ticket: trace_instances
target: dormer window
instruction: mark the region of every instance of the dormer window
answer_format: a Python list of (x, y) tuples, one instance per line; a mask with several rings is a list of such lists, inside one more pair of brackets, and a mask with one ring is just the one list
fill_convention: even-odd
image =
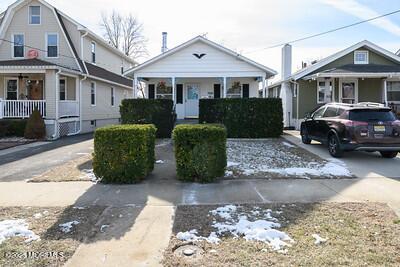
[(368, 64), (369, 59), (368, 52), (369, 51), (355, 51), (354, 54), (354, 64)]
[(96, 63), (96, 44), (95, 42), (91, 42), (91, 59), (92, 63)]
[(34, 25), (40, 25), (41, 23), (41, 10), (40, 6), (29, 6), (29, 24)]

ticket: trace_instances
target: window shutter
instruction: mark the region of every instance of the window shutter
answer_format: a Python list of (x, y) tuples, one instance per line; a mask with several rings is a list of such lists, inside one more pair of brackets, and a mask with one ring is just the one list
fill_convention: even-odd
[(148, 87), (148, 98), (151, 99), (155, 99), (155, 85), (153, 84), (149, 84)]
[(221, 85), (219, 84), (214, 84), (214, 99), (218, 99), (221, 98)]
[(249, 84), (243, 84), (242, 87), (243, 91), (242, 92), (242, 97), (245, 98), (249, 98)]
[(177, 102), (175, 103), (179, 104), (183, 104), (183, 84), (176, 84), (177, 96), (176, 96), (177, 98)]

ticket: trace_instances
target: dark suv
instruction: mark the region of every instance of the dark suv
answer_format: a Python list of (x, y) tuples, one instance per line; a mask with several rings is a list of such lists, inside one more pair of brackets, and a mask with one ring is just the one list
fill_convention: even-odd
[(390, 108), (385, 107), (381, 104), (373, 103), (344, 104), (340, 103), (330, 103), (319, 108), (311, 114), (309, 114), (301, 124), (301, 132), (302, 142), (309, 145), (313, 139), (327, 145), (331, 155), (335, 157), (341, 157), (344, 151), (360, 150), (372, 152), (377, 151), (385, 158), (395, 158), (400, 150), (400, 122)]

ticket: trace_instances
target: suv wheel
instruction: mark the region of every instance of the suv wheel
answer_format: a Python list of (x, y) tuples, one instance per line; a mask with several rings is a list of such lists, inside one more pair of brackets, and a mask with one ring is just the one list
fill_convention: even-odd
[(395, 158), (397, 156), (398, 152), (388, 151), (380, 151), (381, 156), (384, 158)]
[(309, 138), (307, 130), (304, 126), (301, 129), (301, 134), (302, 142), (305, 144), (311, 144), (312, 140), (313, 139)]
[(343, 153), (343, 151), (341, 147), (340, 141), (339, 140), (335, 134), (330, 134), (328, 138), (328, 148), (329, 152), (332, 156), (337, 158), (342, 157)]

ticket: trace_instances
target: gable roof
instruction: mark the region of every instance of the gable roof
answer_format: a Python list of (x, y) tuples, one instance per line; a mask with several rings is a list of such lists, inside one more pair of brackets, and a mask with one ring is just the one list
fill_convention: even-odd
[(379, 54), (395, 62), (400, 64), (400, 57), (393, 53), (369, 41), (365, 40), (336, 53), (321, 60), (316, 63), (298, 71), (291, 75), (289, 79), (297, 80), (305, 76), (334, 61), (362, 47), (366, 47)]
[(277, 73), (276, 71), (263, 65), (256, 62), (233, 51), (206, 38), (202, 36), (196, 36), (188, 41), (155, 57), (154, 57), (147, 61), (141, 64), (126, 71), (124, 74), (127, 75), (132, 73), (154, 63), (179, 51), (197, 42), (202, 42), (217, 49), (230, 55), (246, 62), (251, 65), (264, 71), (270, 74), (270, 76), (276, 75)]

